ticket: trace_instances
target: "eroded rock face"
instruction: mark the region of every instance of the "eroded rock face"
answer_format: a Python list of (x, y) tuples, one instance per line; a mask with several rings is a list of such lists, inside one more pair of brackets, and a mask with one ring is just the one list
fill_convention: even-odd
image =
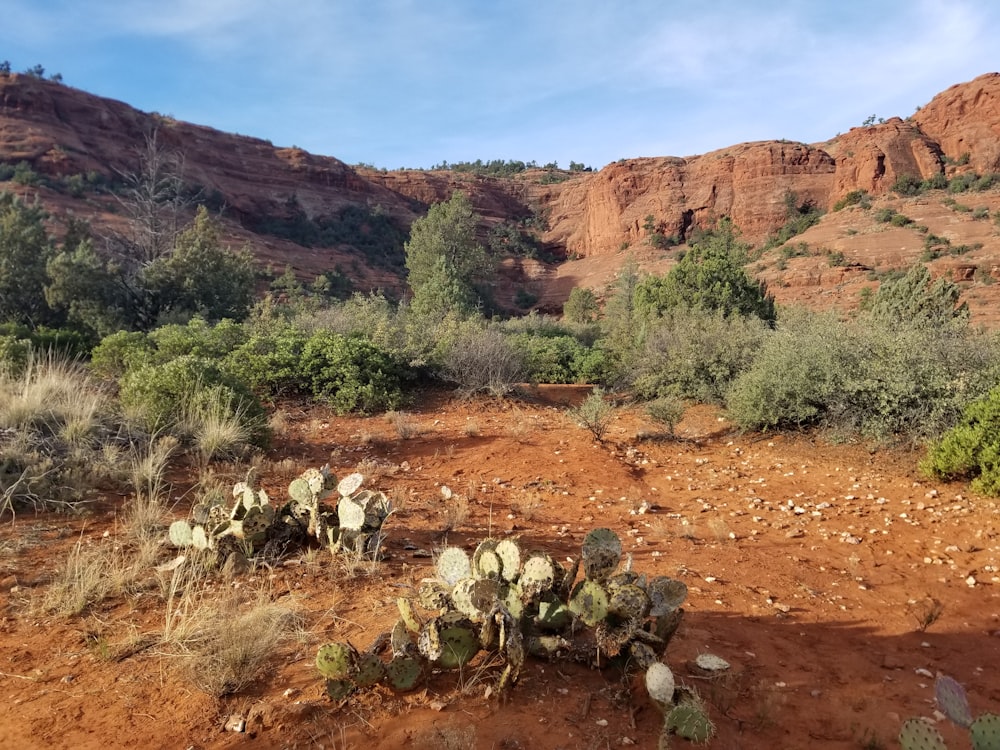
[(730, 216), (749, 242), (760, 242), (786, 220), (786, 194), (827, 209), (853, 189), (883, 195), (902, 174), (925, 178), (944, 170), (944, 155), (956, 160), (968, 152), (969, 167), (980, 172), (1000, 171), (1000, 74), (990, 74), (946, 90), (906, 122), (896, 117), (877, 125), (856, 128), (823, 144), (810, 145), (783, 141), (745, 143), (689, 158), (664, 157), (623, 160), (594, 173), (574, 173), (561, 183), (543, 184), (537, 172), (500, 180), (448, 172), (385, 172), (351, 167), (335, 158), (313, 155), (296, 148), (280, 148), (260, 139), (232, 135), (136, 110), (123, 103), (97, 97), (69, 87), (21, 75), (0, 76), (0, 158), (9, 162), (24, 160), (46, 174), (65, 175), (96, 170), (107, 175), (132, 168), (146, 133), (156, 128), (162, 141), (184, 154), (186, 179), (221, 197), (232, 217), (251, 229), (256, 221), (301, 209), (308, 217), (331, 216), (348, 204), (381, 208), (405, 226), (456, 189), (464, 190), (488, 224), (540, 214), (548, 218), (542, 240), (568, 258), (607, 255), (648, 241), (648, 217), (652, 216), (655, 231), (682, 238), (722, 216)]
[(954, 85), (937, 95), (925, 106), (915, 113), (911, 119), (927, 137), (934, 140), (944, 154), (956, 161), (963, 160), (963, 154), (969, 154), (968, 167), (981, 174), (1000, 171), (1000, 73), (993, 72), (980, 76), (969, 82)]

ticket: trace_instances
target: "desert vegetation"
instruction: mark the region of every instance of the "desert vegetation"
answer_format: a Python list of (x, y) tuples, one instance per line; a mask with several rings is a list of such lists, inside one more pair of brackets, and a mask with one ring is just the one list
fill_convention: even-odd
[[(129, 232), (102, 239), (75, 223), (54, 240), (39, 206), (5, 193), (0, 202), (0, 513), (15, 519), (27, 513), (79, 512), (103, 492), (121, 492), (120, 527), (98, 539), (82, 535), (24, 611), (37, 617), (83, 618), (117, 601), (156, 602), (158, 626), (125, 639), (94, 635), (95, 652), (116, 660), (155, 648), (190, 685), (216, 698), (240, 694), (261, 679), (277, 654), (303, 640), (303, 615), (264, 581), (271, 566), (323, 556), (341, 580), (377, 574), (394, 506), (391, 488), (354, 471), (337, 481), (328, 466), (276, 480), (263, 451), (283, 434), (282, 408), (291, 403), (321, 404), (336, 416), (386, 414), (400, 441), (421, 434), (414, 418), (401, 411), (442, 389), (510, 405), (538, 384), (579, 384), (594, 389), (559, 413), (591, 434), (595, 451), (618, 450), (607, 437), (623, 407), (635, 407), (656, 425), (655, 443), (672, 443), (686, 409), (710, 406), (741, 430), (767, 436), (808, 429), (817, 439), (921, 451), (923, 476), (970, 481), (973, 492), (1000, 494), (996, 437), (1000, 348), (996, 335), (972, 326), (958, 286), (918, 265), (883, 282), (854, 318), (777, 306), (766, 285), (747, 272), (755, 251), (726, 218), (688, 239), (682, 258), (664, 275), (649, 275), (627, 262), (607, 290), (573, 290), (562, 315), (504, 316), (491, 299), (498, 255), (518, 237), (509, 227), (483, 246), (475, 232), (481, 222), (463, 193), (431, 207), (400, 244), (409, 292), (399, 301), (379, 293), (340, 295), (301, 287), (293, 276), (259, 299), (248, 254), (224, 248), (209, 210), (185, 204), (170, 172), (144, 162), (127, 198)], [(405, 595), (393, 601), (400, 617), (390, 633), (361, 650), (343, 639), (324, 639), (315, 662), (331, 701), (352, 701), (377, 684), (408, 693), (442, 669), (500, 694), (513, 688), (527, 656), (614, 666), (625, 676), (642, 670), (650, 698), (663, 711), (661, 736), (706, 741), (714, 730), (706, 702), (692, 686), (675, 685), (662, 655), (681, 618), (686, 586), (678, 580), (631, 570), (617, 533), (596, 524), (566, 569), (552, 553), (532, 555), (487, 533), (471, 557), (454, 545), (439, 546), (433, 580), (418, 587), (422, 616)], [(489, 490), (489, 483), (472, 481), (463, 494), (441, 485), (445, 535), (467, 522), (469, 496)], [(787, 195), (788, 222), (768, 244), (783, 245), (819, 218), (814, 206)], [(199, 477), (182, 506), (170, 498), (166, 473), (172, 469)], [(728, 667), (704, 654), (699, 673), (718, 691)], [(913, 222), (888, 208), (874, 220), (902, 227)], [(715, 520), (719, 540), (736, 538), (723, 519)], [(259, 481), (281, 484), (282, 497), (270, 498)], [(480, 427), (470, 422), (463, 434), (480, 440)], [(867, 203), (860, 193), (840, 207)]]

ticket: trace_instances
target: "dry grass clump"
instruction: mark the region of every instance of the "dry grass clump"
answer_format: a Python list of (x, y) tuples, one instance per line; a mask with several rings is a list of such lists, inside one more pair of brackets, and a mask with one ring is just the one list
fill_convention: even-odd
[(91, 542), (81, 539), (71, 548), (65, 560), (35, 603), (35, 608), (44, 613), (67, 617), (78, 615), (112, 597), (135, 593), (144, 587), (160, 547), (158, 540), (148, 539), (133, 545), (124, 544), (111, 536)]
[(300, 619), (292, 608), (273, 601), (269, 591), (263, 587), (236, 588), (231, 586), (212, 586), (204, 582), (195, 582), (182, 592), (175, 592), (178, 597), (165, 638), (177, 653), (181, 670), (197, 688), (210, 695), (217, 697), (241, 691), (259, 678), (281, 643), (295, 634), (300, 628)]
[(419, 424), (409, 413), (400, 411), (390, 411), (385, 413), (385, 419), (395, 429), (397, 434), (400, 439), (405, 440), (410, 439), (419, 435), (421, 431)]
[(0, 514), (26, 508), (41, 510), (71, 507), (85, 499), (92, 484), (117, 472), (122, 451), (107, 448), (117, 442), (127, 442), (128, 431), (115, 423), (110, 399), (87, 374), (79, 363), (35, 353), (22, 371), (0, 368)]

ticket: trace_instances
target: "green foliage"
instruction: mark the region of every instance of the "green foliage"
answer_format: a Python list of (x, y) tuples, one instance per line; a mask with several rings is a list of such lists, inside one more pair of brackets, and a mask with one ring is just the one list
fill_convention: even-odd
[(45, 298), (46, 262), (55, 253), (44, 224), (46, 215), (39, 205), (28, 205), (11, 193), (3, 192), (0, 196), (0, 322), (11, 322), (28, 325), (37, 325), (52, 321), (52, 315)]
[(722, 404), (732, 381), (751, 366), (756, 353), (768, 336), (769, 326), (757, 317), (725, 316), (718, 312), (700, 311), (678, 311), (654, 323), (633, 366), (630, 383), (639, 397), (648, 399), (663, 396), (674, 396), (699, 402)]
[(972, 489), (987, 495), (1000, 495), (1000, 386), (992, 390), (984, 397), (968, 405), (964, 410), (958, 423), (931, 446), (921, 468), (932, 476), (948, 479), (972, 480)]
[(359, 251), (375, 266), (397, 270), (402, 268), (404, 260), (403, 246), (406, 235), (402, 228), (380, 205), (369, 206), (348, 205), (339, 210), (335, 215), (310, 217), (299, 202), (297, 196), (293, 195), (285, 201), (284, 212), (279, 215), (256, 215), (244, 221), (246, 227), (255, 232), (290, 240), (306, 247), (328, 248), (343, 245), (352, 247)]
[(570, 417), (581, 426), (589, 430), (598, 441), (602, 441), (608, 430), (617, 412), (617, 407), (607, 399), (605, 391), (599, 387), (595, 387), (590, 395), (580, 404), (567, 410)]
[(142, 364), (127, 371), (121, 380), (119, 397), (124, 409), (140, 419), (150, 431), (169, 430), (176, 429), (187, 414), (200, 410), (222, 408), (231, 414), (238, 415), (257, 445), (266, 443), (267, 435), (263, 409), (255, 397), (244, 384), (227, 374), (213, 361), (192, 355), (185, 355), (161, 364)]
[(655, 399), (646, 405), (646, 414), (654, 421), (665, 428), (668, 436), (673, 437), (676, 426), (684, 416), (684, 402), (674, 397), (667, 396)]
[(858, 189), (849, 192), (835, 203), (833, 207), (834, 212), (842, 210), (847, 207), (855, 205), (865, 209), (870, 208), (871, 204), (869, 195), (866, 190)]
[(745, 269), (748, 246), (740, 242), (735, 229), (728, 220), (722, 220), (712, 232), (706, 233), (696, 241), (676, 266), (664, 277), (650, 276), (639, 283), (635, 291), (635, 307), (638, 314), (650, 318), (675, 309), (718, 311), (724, 316), (735, 315), (752, 315), (772, 323), (775, 318), (774, 299), (768, 294), (765, 283), (751, 279)]
[(795, 236), (805, 231), (810, 227), (818, 223), (824, 213), (811, 201), (799, 202), (797, 195), (791, 191), (786, 191), (783, 199), (786, 211), (786, 221), (774, 234), (768, 238), (763, 247), (764, 251), (783, 244)]
[(512, 340), (513, 346), (522, 353), (526, 367), (526, 377), (535, 383), (560, 383), (601, 382), (601, 366), (598, 362), (602, 356), (601, 351), (587, 346), (571, 335), (539, 335), (524, 333), (513, 336)]
[(149, 337), (141, 332), (119, 331), (103, 338), (99, 344), (92, 351), (90, 366), (92, 372), (99, 377), (108, 380), (117, 380), (130, 370), (151, 362), (155, 353), (155, 347)]
[(302, 355), (308, 336), (305, 331), (285, 324), (270, 330), (256, 332), (229, 353), (224, 362), (224, 368), (256, 391), (276, 396), (291, 393), (310, 393), (310, 385), (301, 369)]
[(449, 200), (432, 206), (426, 216), (413, 222), (410, 238), (405, 245), (408, 282), (414, 294), (414, 308), (426, 313), (436, 310), (463, 309), (471, 310), (480, 295), (481, 285), (488, 281), (492, 268), (492, 263), (475, 236), (478, 217), (465, 195), (456, 191)]
[(761, 429), (817, 424), (843, 435), (860, 435), (871, 439), (920, 441), (939, 434), (956, 420), (966, 402), (984, 394), (997, 378), (1000, 355), (995, 338), (961, 326), (905, 325), (867, 316), (857, 321), (843, 322), (830, 315), (800, 313), (788, 316), (764, 343), (750, 368), (736, 379), (726, 398), (731, 417), (744, 428)]
[(563, 307), (563, 315), (570, 322), (581, 324), (589, 324), (596, 321), (600, 313), (600, 306), (596, 295), (591, 289), (583, 287), (574, 287), (570, 292), (569, 296)]
[(131, 299), (127, 289), (120, 284), (115, 264), (110, 264), (96, 253), (88, 237), (75, 246), (66, 246), (47, 262), (48, 283), (45, 289), (46, 299), (51, 307), (64, 312), (68, 320), (77, 325), (92, 331), (98, 336), (106, 336), (116, 331), (130, 326), (132, 320)]
[(968, 320), (968, 308), (965, 302), (959, 304), (961, 288), (943, 276), (932, 282), (929, 268), (920, 264), (912, 266), (903, 278), (892, 281), (884, 281), (880, 286), (871, 305), (871, 316), (876, 320), (889, 324), (923, 324), (935, 326), (943, 326), (955, 321), (963, 322)]
[(252, 258), (248, 251), (233, 253), (220, 245), (218, 224), (209, 216), (206, 207), (200, 206), (191, 226), (181, 233), (172, 252), (154, 261), (142, 275), (150, 296), (159, 301), (159, 315), (180, 312), (187, 315), (196, 314), (215, 322), (224, 318), (241, 319), (246, 316), (254, 297), (255, 272)]
[(403, 386), (409, 375), (408, 369), (395, 358), (366, 339), (359, 337), (349, 337), (318, 330), (305, 343), (302, 349), (300, 370), (314, 396), (325, 401), (340, 414), (355, 411), (367, 413), (396, 409), (404, 403)]

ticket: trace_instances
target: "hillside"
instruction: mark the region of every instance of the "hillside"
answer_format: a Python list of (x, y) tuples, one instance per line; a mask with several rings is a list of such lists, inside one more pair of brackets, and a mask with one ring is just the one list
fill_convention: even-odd
[[(826, 212), (852, 191), (865, 190), (875, 199), (874, 209), (891, 207), (966, 252), (945, 252), (933, 260), (934, 270), (968, 283), (967, 297), (977, 316), (992, 323), (1000, 303), (990, 286), (1000, 252), (995, 225), (987, 220), (1000, 206), (996, 188), (962, 199), (957, 210), (944, 190), (904, 199), (890, 192), (900, 176), (927, 179), (939, 174), (1000, 172), (1000, 74), (990, 73), (947, 89), (909, 118), (856, 127), (821, 144), (766, 141), (740, 144), (701, 155), (621, 160), (593, 173), (528, 171), (510, 178), (491, 178), (449, 171), (382, 171), (350, 166), (335, 158), (182, 122), (29, 75), (0, 75), (0, 165), (27, 164), (42, 184), (10, 186), (35, 193), (54, 214), (72, 213), (90, 218), (97, 226), (116, 222), (114, 198), (94, 187), (134, 168), (145, 135), (156, 129), (163, 144), (183, 155), (185, 182), (222, 213), (232, 241), (249, 245), (260, 262), (309, 276), (340, 266), (358, 288), (399, 288), (402, 282), (399, 247), (391, 255), (371, 246), (370, 235), (387, 221), (401, 232), (432, 203), (444, 199), (457, 187), (467, 192), (488, 226), (537, 218), (538, 239), (548, 256), (568, 260), (550, 265), (529, 260), (506, 263), (507, 292), (524, 285), (539, 297), (541, 307), (557, 310), (573, 285), (602, 288), (630, 250), (649, 268), (665, 269), (672, 256), (649, 246), (651, 230), (681, 239), (723, 215), (730, 216), (748, 241), (759, 244), (786, 221), (786, 194)], [(877, 284), (879, 272), (921, 259), (925, 239), (911, 229), (878, 224), (867, 211), (851, 210), (826, 214), (819, 224), (793, 240), (795, 253), (775, 248), (757, 261), (753, 269), (769, 282), (779, 301), (851, 308), (865, 285)]]

